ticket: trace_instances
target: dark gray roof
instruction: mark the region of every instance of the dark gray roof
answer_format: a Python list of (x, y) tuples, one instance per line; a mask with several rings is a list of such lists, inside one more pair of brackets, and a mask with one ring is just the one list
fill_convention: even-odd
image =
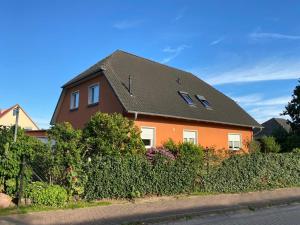
[[(194, 75), (190, 73), (180, 70), (143, 58), (118, 50), (79, 75), (64, 85), (65, 87), (100, 71), (104, 73), (124, 108), (127, 112), (132, 113), (136, 112), (151, 115), (155, 115), (202, 121), (254, 127), (260, 127), (260, 125), (235, 102), (217, 90)], [(179, 95), (179, 91), (188, 92), (196, 105), (190, 107)], [(205, 97), (211, 105), (212, 110), (207, 109), (195, 98), (197, 94)], [(129, 78), (129, 74), (132, 78), (132, 91), (133, 95), (131, 96), (128, 90)]]
[(258, 138), (264, 136), (270, 136), (274, 134), (276, 132), (281, 130), (281, 131), (289, 133), (291, 130), (291, 128), (286, 119), (280, 118), (273, 118), (261, 124), (264, 128), (260, 130), (259, 129), (255, 129), (254, 132), (256, 138)]

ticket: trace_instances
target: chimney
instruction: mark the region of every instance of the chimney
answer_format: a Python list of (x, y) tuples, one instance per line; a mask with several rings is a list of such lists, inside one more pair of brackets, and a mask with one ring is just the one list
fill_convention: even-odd
[(131, 96), (133, 96), (132, 89), (132, 77), (130, 74), (128, 79), (129, 79), (128, 89)]

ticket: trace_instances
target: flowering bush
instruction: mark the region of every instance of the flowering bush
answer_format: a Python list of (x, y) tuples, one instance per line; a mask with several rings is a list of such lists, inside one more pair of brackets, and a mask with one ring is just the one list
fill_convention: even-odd
[(146, 156), (149, 161), (153, 162), (153, 161), (158, 155), (169, 159), (171, 160), (175, 160), (175, 156), (167, 149), (162, 147), (156, 148), (152, 147), (152, 148), (147, 149)]

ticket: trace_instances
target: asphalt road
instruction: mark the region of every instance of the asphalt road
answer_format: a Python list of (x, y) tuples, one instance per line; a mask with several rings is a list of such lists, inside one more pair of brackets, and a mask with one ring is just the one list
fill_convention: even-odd
[(248, 210), (243, 212), (224, 214), (226, 215), (212, 215), (205, 217), (189, 217), (175, 221), (165, 222), (161, 223), (157, 223), (157, 225), (218, 225), (300, 225), (300, 204), (296, 204), (292, 205), (286, 206), (259, 209), (252, 211)]

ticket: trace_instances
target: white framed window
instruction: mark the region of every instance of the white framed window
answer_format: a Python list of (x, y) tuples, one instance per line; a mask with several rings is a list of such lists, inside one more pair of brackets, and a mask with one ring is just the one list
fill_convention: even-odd
[(77, 109), (79, 106), (79, 91), (76, 91), (71, 93), (70, 105), (70, 109)]
[(228, 134), (228, 146), (230, 150), (240, 150), (241, 146), (241, 135), (239, 134)]
[(198, 140), (197, 141), (198, 132), (193, 130), (184, 130), (183, 133), (183, 141), (185, 142), (189, 142), (195, 144), (197, 144)]
[(154, 147), (155, 143), (155, 128), (151, 127), (141, 127), (141, 138), (146, 148), (149, 148)]
[(89, 104), (94, 104), (99, 102), (100, 88), (99, 84), (94, 84), (88, 87), (88, 104), (91, 105)]

